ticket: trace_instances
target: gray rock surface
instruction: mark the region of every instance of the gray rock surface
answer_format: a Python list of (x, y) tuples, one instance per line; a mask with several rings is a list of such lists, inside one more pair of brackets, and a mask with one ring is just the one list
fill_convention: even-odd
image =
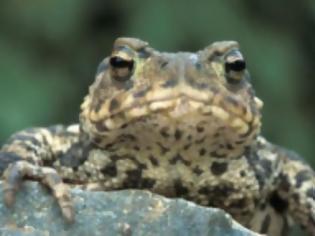
[[(217, 236), (221, 235), (248, 236), (258, 235), (246, 229), (231, 219), (231, 217), (220, 210), (216, 209), (202, 207), (181, 199), (175, 199), (171, 200), (151, 193), (146, 191), (134, 190), (128, 190), (112, 192), (90, 192), (77, 189), (73, 189), (72, 192), (76, 210), (76, 222), (71, 225), (66, 224), (61, 215), (58, 207), (54, 199), (50, 196), (45, 188), (34, 182), (26, 182), (23, 186), (17, 197), (15, 206), (11, 209), (7, 209), (0, 200), (0, 235), (5, 236), (13, 236), (69, 235), (82, 236), (86, 235), (93, 236), (103, 235), (107, 236), (118, 235), (129, 236), (142, 235), (149, 236), (153, 235), (174, 236), (206, 235)], [(2, 186), (0, 181), (0, 195), (2, 195)]]

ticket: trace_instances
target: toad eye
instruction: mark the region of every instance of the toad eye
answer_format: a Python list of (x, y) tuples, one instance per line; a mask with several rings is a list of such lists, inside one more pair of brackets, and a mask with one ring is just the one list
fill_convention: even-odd
[(230, 62), (226, 62), (225, 64), (225, 68), (226, 72), (234, 71), (239, 72), (245, 70), (246, 66), (246, 62), (243, 60), (237, 59), (239, 60), (237, 60)]
[(244, 72), (246, 69), (246, 63), (243, 57), (240, 52), (235, 50), (235, 51), (230, 52), (226, 57), (225, 60), (225, 65), (224, 63), (226, 76), (228, 82), (232, 83), (236, 83), (242, 80)]
[(111, 74), (113, 78), (121, 82), (127, 81), (130, 77), (132, 74), (134, 66), (134, 60), (121, 57), (122, 56), (113, 56), (109, 59), (109, 63), (111, 67)]

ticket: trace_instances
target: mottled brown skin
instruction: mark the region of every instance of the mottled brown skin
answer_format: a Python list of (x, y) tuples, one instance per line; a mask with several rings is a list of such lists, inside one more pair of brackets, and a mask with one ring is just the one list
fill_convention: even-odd
[(256, 97), (252, 88), (244, 59), (239, 50), (237, 43), (228, 41), (214, 43), (197, 53), (160, 53), (141, 40), (129, 38), (120, 38), (115, 41), (111, 55), (102, 61), (96, 75), (96, 79), (82, 105), (79, 125), (29, 129), (15, 134), (3, 147), (0, 153), (0, 169), (4, 174), (5, 193), (4, 200), (7, 205), (12, 205), (19, 186), (24, 179), (34, 179), (40, 181), (51, 189), (61, 208), (63, 216), (70, 222), (74, 220), (74, 212), (68, 186), (76, 185), (95, 190), (112, 190), (132, 188), (145, 189), (170, 197), (182, 197), (202, 205), (222, 208), (228, 212), (239, 222), (255, 231), (271, 235), (286, 235), (290, 217), (311, 235), (315, 235), (315, 175), (313, 170), (294, 153), (271, 144), (259, 135), (262, 102)]

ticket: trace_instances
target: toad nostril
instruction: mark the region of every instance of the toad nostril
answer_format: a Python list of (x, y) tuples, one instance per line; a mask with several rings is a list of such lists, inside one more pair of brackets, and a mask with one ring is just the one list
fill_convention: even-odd
[(161, 87), (166, 88), (171, 88), (175, 87), (178, 83), (178, 80), (174, 79), (170, 79), (166, 81), (161, 85)]
[(117, 99), (113, 98), (110, 102), (109, 107), (109, 111), (112, 111), (118, 108), (119, 108), (120, 104)]
[(166, 66), (170, 63), (168, 61), (164, 61), (160, 64), (160, 68), (163, 69), (166, 67), (168, 67)]

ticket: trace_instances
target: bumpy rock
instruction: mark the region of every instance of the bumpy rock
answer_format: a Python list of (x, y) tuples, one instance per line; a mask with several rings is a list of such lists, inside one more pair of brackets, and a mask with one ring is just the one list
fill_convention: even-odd
[[(175, 235), (185, 236), (192, 235), (210, 235), (214, 236), (225, 235), (249, 236), (258, 235), (246, 229), (231, 219), (229, 215), (218, 209), (208, 208), (202, 207), (187, 201), (179, 199), (169, 199), (151, 193), (146, 191), (134, 190), (128, 190), (112, 192), (90, 192), (77, 189), (73, 189), (72, 193), (76, 210), (76, 222), (70, 225), (65, 223), (61, 215), (58, 207), (55, 201), (47, 192), (45, 188), (34, 182), (28, 182), (23, 185), (22, 190), (17, 196), (16, 203), (12, 209), (7, 209), (0, 200), (0, 235), (9, 236), (16, 236), (21, 235), (25, 236), (60, 235), (103, 235), (121, 235), (125, 236), (138, 235), (164, 235), (162, 236)], [(2, 186), (0, 182), (0, 193), (2, 196)]]

